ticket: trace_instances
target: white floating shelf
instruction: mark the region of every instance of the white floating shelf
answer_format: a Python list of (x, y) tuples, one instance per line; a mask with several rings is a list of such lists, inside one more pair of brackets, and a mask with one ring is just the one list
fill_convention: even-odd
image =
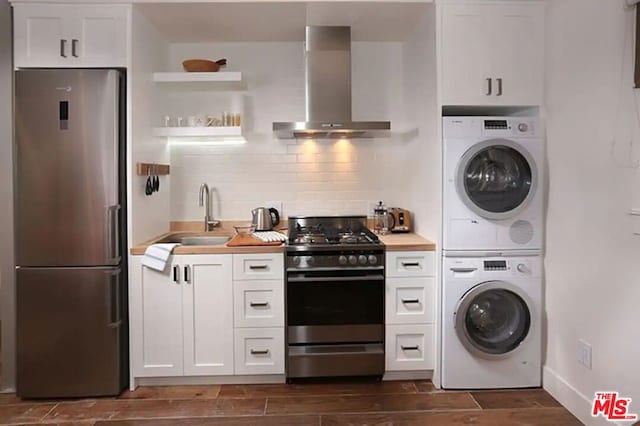
[(235, 137), (242, 136), (242, 129), (240, 126), (228, 127), (219, 127), (214, 126), (210, 127), (158, 127), (153, 129), (154, 136), (163, 137), (214, 137), (218, 138), (223, 137)]
[(209, 82), (213, 83), (218, 82), (233, 82), (237, 83), (242, 82), (242, 72), (157, 72), (153, 74), (153, 81), (159, 83), (172, 83)]

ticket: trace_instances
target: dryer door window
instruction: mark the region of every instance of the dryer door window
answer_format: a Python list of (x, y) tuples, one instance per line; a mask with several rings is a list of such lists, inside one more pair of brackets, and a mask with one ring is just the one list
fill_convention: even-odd
[(517, 294), (508, 284), (499, 282), (489, 282), (478, 285), (464, 295), (459, 303), (456, 315), (456, 329), (458, 336), (465, 347), (473, 353), (485, 355), (499, 355), (506, 354), (518, 348), (528, 335), (531, 324), (531, 315), (529, 307), (521, 295)]
[(505, 219), (516, 215), (529, 201), (534, 191), (536, 182), (536, 174), (533, 162), (526, 150), (513, 142), (504, 140), (498, 140), (481, 143), (475, 146), (464, 155), (460, 163), (457, 179), (457, 185), (459, 194), (467, 206), (480, 216), (491, 219)]

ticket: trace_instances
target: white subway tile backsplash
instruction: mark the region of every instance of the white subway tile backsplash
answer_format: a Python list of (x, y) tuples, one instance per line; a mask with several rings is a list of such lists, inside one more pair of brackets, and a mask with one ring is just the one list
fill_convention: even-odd
[[(171, 146), (171, 220), (201, 220), (204, 208), (198, 206), (198, 188), (203, 181), (214, 189), (213, 210), (215, 218), (231, 220), (250, 220), (250, 209), (274, 200), (283, 201), (283, 215), (319, 214), (368, 214), (371, 201), (381, 199), (401, 202), (400, 191), (408, 173), (404, 168), (406, 141), (391, 139), (297, 141), (276, 139), (271, 131), (272, 121), (304, 121), (304, 60), (302, 43), (218, 43), (204, 44), (171, 45), (170, 63), (179, 63), (187, 53), (190, 57), (209, 57), (213, 51), (228, 59), (228, 71), (242, 71), (249, 90), (242, 92), (243, 122), (247, 143), (240, 146), (193, 145), (183, 146), (175, 144)], [(354, 43), (353, 50), (354, 95), (353, 120), (391, 120), (393, 124), (402, 122), (404, 116), (402, 94), (402, 43)], [(167, 113), (187, 115), (208, 111), (215, 113), (229, 107), (236, 94), (224, 92), (183, 92), (175, 91), (168, 98)], [(387, 58), (381, 68), (379, 58)]]

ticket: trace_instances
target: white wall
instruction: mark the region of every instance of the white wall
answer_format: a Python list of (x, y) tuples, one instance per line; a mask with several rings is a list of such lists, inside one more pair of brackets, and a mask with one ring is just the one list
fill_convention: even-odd
[[(404, 79), (409, 73), (403, 69), (407, 61), (403, 42), (352, 43), (353, 120), (391, 120), (394, 135), (391, 139), (338, 141), (281, 141), (272, 136), (272, 121), (304, 121), (304, 60), (302, 43), (283, 43), (172, 44), (170, 51), (170, 62), (177, 71), (183, 59), (201, 57), (228, 58), (228, 71), (242, 71), (249, 90), (240, 96), (232, 93), (167, 91), (166, 113), (174, 117), (203, 113), (216, 115), (244, 102), (243, 117), (248, 142), (244, 145), (229, 147), (171, 145), (172, 175), (171, 220), (199, 220), (203, 213), (197, 202), (197, 191), (203, 181), (216, 188), (219, 202), (214, 204), (214, 217), (225, 219), (249, 219), (251, 208), (274, 201), (283, 202), (284, 215), (307, 214), (368, 214), (372, 202), (382, 199), (389, 204), (410, 207), (417, 204), (410, 192), (421, 190), (411, 183), (417, 181), (414, 155), (425, 142), (426, 135), (417, 131), (421, 119), (415, 103), (405, 102), (406, 86)], [(438, 196), (430, 187), (424, 196), (432, 199), (429, 207), (437, 205)], [(418, 76), (426, 81), (435, 80), (434, 72)]]
[[(638, 366), (640, 351), (640, 236), (633, 236), (631, 220), (628, 214), (633, 198), (639, 200), (638, 169), (627, 168), (639, 155), (640, 134), (632, 100), (632, 13), (623, 7), (624, 0), (548, 0), (547, 5), (547, 67), (546, 109), (549, 174), (546, 268), (546, 310), (548, 326), (544, 386), (585, 423), (594, 423), (589, 414), (590, 403), (597, 390), (614, 390), (634, 399), (631, 409), (640, 415), (640, 370)], [(580, 366), (576, 359), (577, 339), (583, 339), (593, 346), (592, 371)], [(634, 147), (629, 147), (630, 126), (633, 126)], [(623, 55), (625, 75), (623, 83), (620, 78)], [(623, 106), (618, 112), (619, 101)]]
[(135, 175), (135, 166), (137, 162), (169, 164), (169, 154), (166, 142), (153, 137), (151, 131), (152, 127), (157, 124), (156, 118), (159, 114), (159, 93), (152, 79), (152, 73), (165, 68), (168, 45), (153, 25), (151, 25), (135, 6), (133, 12), (131, 68), (129, 72), (130, 96), (131, 137), (129, 141), (131, 160), (129, 166), (131, 174), (130, 179), (129, 209), (130, 241), (135, 244), (148, 240), (168, 230), (169, 224), (169, 206), (170, 182), (166, 177), (162, 177), (160, 191), (152, 196), (146, 196), (144, 192), (146, 177), (140, 177)]
[(15, 352), (14, 341), (15, 332), (14, 325), (14, 287), (13, 218), (13, 182), (12, 87), (12, 77), (11, 16), (8, 0), (0, 0), (0, 183), (0, 251), (0, 318), (2, 322), (1, 364), (0, 385), (0, 391), (10, 390), (14, 389), (15, 375), (14, 356)]

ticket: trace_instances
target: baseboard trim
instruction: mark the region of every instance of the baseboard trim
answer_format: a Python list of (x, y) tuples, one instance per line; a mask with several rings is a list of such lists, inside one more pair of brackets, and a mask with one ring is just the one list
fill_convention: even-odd
[(415, 371), (398, 371), (386, 372), (383, 377), (383, 381), (413, 380), (431, 380), (433, 377), (433, 370), (417, 370)]
[(271, 384), (286, 383), (286, 375), (248, 375), (246, 376), (212, 376), (168, 377), (153, 377), (141, 378), (139, 377), (134, 379), (135, 383), (134, 388), (138, 386), (168, 386), (191, 385), (210, 385), (233, 384)]
[(595, 418), (591, 416), (592, 398), (587, 397), (579, 391), (565, 379), (548, 367), (543, 367), (543, 388), (583, 423), (586, 425), (599, 426), (610, 425), (612, 424), (601, 417)]

